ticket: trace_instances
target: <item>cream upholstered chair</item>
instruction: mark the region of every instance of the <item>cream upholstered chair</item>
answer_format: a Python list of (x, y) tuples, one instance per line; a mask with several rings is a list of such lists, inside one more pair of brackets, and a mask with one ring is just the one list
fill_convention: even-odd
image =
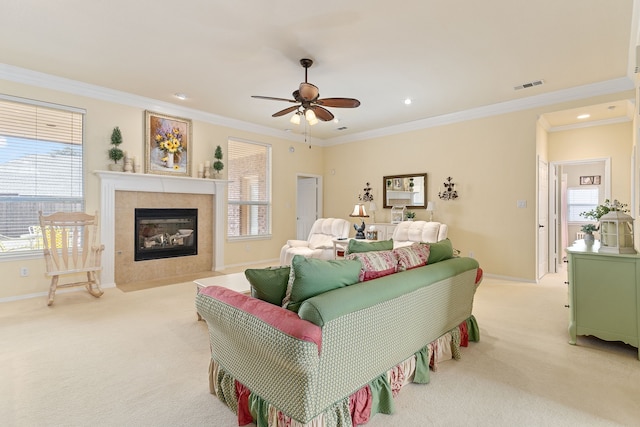
[(392, 236), (394, 248), (405, 246), (408, 246), (416, 242), (434, 243), (443, 240), (447, 238), (448, 226), (439, 222), (417, 221), (404, 221), (397, 224)]
[(315, 221), (310, 231), (309, 237), (305, 240), (288, 240), (286, 244), (282, 247), (280, 255), (280, 265), (290, 265), (294, 255), (302, 255), (309, 258), (329, 259), (333, 259), (334, 255), (334, 250), (333, 239), (340, 238), (348, 238), (350, 230), (350, 222), (344, 219), (328, 218), (322, 218)]
[[(48, 298), (48, 305), (52, 305), (57, 287), (85, 286), (91, 295), (99, 297), (103, 294), (97, 274), (101, 269), (101, 255), (105, 246), (98, 243), (98, 214), (90, 215), (80, 212), (59, 212), (44, 216), (40, 210), (39, 218), (42, 235), (43, 248), (46, 267), (46, 276), (51, 277), (50, 288)], [(76, 275), (78, 274), (86, 274), (86, 280), (62, 284), (58, 284), (60, 275)]]

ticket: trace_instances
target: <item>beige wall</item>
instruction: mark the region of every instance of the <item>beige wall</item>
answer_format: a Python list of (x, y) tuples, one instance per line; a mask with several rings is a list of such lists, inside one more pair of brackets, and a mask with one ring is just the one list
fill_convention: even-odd
[[(367, 181), (372, 184), (375, 200), (380, 203), (383, 175), (428, 172), (428, 199), (436, 202), (434, 220), (449, 224), (449, 235), (455, 247), (465, 255), (474, 254), (487, 274), (531, 281), (535, 281), (537, 276), (536, 253), (537, 219), (537, 156), (544, 160), (551, 157), (548, 136), (538, 123), (538, 117), (544, 113), (633, 97), (633, 92), (628, 92), (495, 116), (326, 148), (324, 169), (325, 181), (325, 215), (347, 218), (350, 210)], [(619, 148), (614, 148), (613, 156), (617, 159), (612, 166), (614, 181), (620, 183), (617, 192), (629, 195), (629, 162), (619, 155)], [(441, 201), (436, 197), (446, 176), (452, 176), (460, 197), (454, 201)], [(376, 222), (390, 220), (390, 209), (376, 212)], [(417, 209), (417, 219), (428, 219), (426, 211)], [(526, 200), (527, 208), (517, 208), (517, 200)], [(620, 136), (630, 148), (630, 135)], [(606, 152), (608, 146), (599, 147)]]
[(550, 133), (548, 137), (549, 147), (549, 161), (577, 161), (593, 159), (611, 158), (611, 198), (626, 203), (630, 203), (631, 197), (631, 164), (633, 141), (633, 122), (628, 122), (592, 127)]
[[(488, 274), (534, 281), (536, 276), (536, 179), (540, 139), (537, 133), (537, 118), (542, 113), (615, 100), (634, 98), (631, 92), (495, 116), (346, 144), (322, 148), (215, 125), (193, 120), (193, 164), (212, 158), (215, 145), (221, 145), (226, 154), (226, 140), (231, 137), (273, 144), (273, 235), (271, 239), (225, 242), (225, 266), (277, 260), (282, 243), (296, 235), (296, 174), (322, 175), (324, 182), (324, 215), (346, 219), (366, 182), (370, 182), (380, 209), (382, 179), (383, 175), (428, 172), (428, 200), (436, 201), (435, 220), (449, 224), (452, 243), (466, 256), (472, 251)], [(143, 157), (144, 109), (54, 91), (0, 80), (1, 93), (87, 109), (85, 125), (85, 164), (87, 211), (99, 210), (99, 181), (92, 171), (106, 168), (110, 134), (114, 126), (120, 126), (124, 141), (121, 147), (132, 155)], [(0, 298), (47, 291), (48, 281), (43, 277), (42, 259), (0, 262), (0, 274), (3, 278)], [(455, 201), (439, 201), (436, 196), (446, 176), (452, 176), (461, 197)], [(616, 169), (629, 169), (629, 164), (616, 161), (613, 166), (615, 181), (624, 179), (624, 173)], [(376, 212), (376, 222), (389, 221), (389, 209)], [(29, 267), (30, 277), (18, 277), (21, 266)], [(515, 208), (517, 200), (527, 200), (526, 209)], [(417, 219), (427, 219), (425, 210), (417, 210)]]
[[(229, 242), (225, 243), (225, 266), (277, 259), (282, 245), (286, 240), (295, 237), (295, 203), (296, 173), (304, 173), (321, 175), (322, 171), (323, 148), (315, 146), (311, 148), (306, 144), (224, 127), (193, 120), (192, 161), (194, 166), (205, 160), (213, 160), (214, 147), (221, 145), (226, 158), (227, 139), (231, 137), (271, 144), (273, 149), (273, 237), (268, 239)], [(85, 124), (85, 185), (86, 207), (87, 212), (99, 211), (100, 195), (99, 180), (92, 171), (107, 169), (109, 162), (107, 155), (111, 132), (114, 126), (119, 126), (123, 136), (122, 148), (131, 156), (144, 157), (144, 109), (7, 81), (0, 80), (0, 93), (86, 109)], [(48, 291), (49, 280), (44, 276), (43, 258), (0, 261), (0, 274), (3, 278), (0, 288), (0, 299)], [(28, 267), (29, 277), (19, 277), (20, 267)], [(183, 112), (162, 112), (187, 118)], [(198, 168), (194, 167), (191, 175), (196, 176)], [(296, 149), (293, 153), (288, 150), (292, 146)]]
[[(486, 271), (498, 275), (533, 279), (535, 254), (532, 227), (534, 222), (536, 165), (535, 158), (536, 119), (534, 114), (513, 113), (391, 136), (326, 148), (325, 165), (326, 187), (326, 213), (345, 218), (366, 181), (371, 181), (375, 200), (380, 202), (383, 175), (426, 172), (428, 176), (427, 199), (436, 202), (434, 220), (449, 224), (449, 236), (457, 249), (467, 256), (472, 251)], [(436, 196), (447, 176), (452, 177), (459, 195), (456, 201), (442, 201)], [(378, 222), (390, 220), (390, 209), (375, 214)], [(516, 200), (527, 200), (527, 209), (516, 209)], [(425, 210), (416, 210), (418, 220), (429, 219)], [(333, 168), (335, 175), (329, 174)]]

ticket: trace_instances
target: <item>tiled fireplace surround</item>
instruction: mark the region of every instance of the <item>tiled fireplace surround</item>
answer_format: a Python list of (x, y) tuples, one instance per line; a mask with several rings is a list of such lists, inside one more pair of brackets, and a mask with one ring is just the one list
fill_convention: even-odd
[[(102, 259), (103, 269), (101, 280), (103, 287), (110, 287), (131, 282), (173, 277), (198, 272), (220, 270), (224, 268), (224, 200), (226, 181), (162, 175), (96, 171), (96, 175), (100, 178), (101, 197), (100, 218), (101, 241), (105, 246)], [(198, 255), (134, 262), (134, 208), (198, 208)]]

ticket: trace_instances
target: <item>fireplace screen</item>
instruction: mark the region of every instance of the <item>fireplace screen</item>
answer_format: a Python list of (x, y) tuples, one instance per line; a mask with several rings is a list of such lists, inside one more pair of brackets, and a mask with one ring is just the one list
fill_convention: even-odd
[(135, 209), (135, 239), (136, 243), (135, 254), (135, 261), (184, 256), (197, 255), (197, 209), (142, 209)]

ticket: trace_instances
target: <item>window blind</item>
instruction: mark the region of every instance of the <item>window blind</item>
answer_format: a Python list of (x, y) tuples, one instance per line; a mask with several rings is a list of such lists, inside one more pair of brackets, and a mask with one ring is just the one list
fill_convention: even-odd
[(599, 187), (575, 188), (567, 188), (568, 222), (591, 222), (579, 214), (597, 208), (599, 197)]
[(80, 110), (33, 101), (1, 96), (0, 101), (0, 257), (16, 251), (39, 250), (38, 241), (32, 237), (38, 230), (38, 211), (48, 214), (58, 211), (84, 211), (83, 188), (83, 114)]
[(236, 140), (228, 140), (228, 177), (229, 181), (228, 192), (228, 237), (238, 237), (264, 236), (270, 234), (271, 188), (271, 145)]

